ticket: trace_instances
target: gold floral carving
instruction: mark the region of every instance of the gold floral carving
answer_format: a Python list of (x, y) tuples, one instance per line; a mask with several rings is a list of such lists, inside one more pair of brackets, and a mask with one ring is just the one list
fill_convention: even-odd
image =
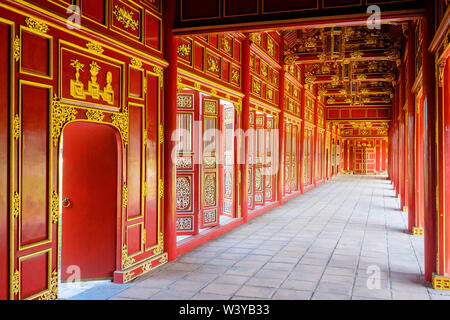
[(224, 38), (223, 37), (222, 42), (223, 48), (226, 53), (230, 53), (231, 52), (231, 48), (230, 41), (228, 39)]
[(13, 198), (13, 217), (16, 218), (20, 215), (21, 207), (21, 201), (19, 193), (15, 192)]
[(127, 207), (128, 203), (128, 189), (126, 184), (123, 184), (122, 195), (122, 207), (125, 208)]
[(216, 114), (217, 112), (217, 105), (216, 101), (206, 100), (205, 99), (204, 106), (204, 112), (207, 114)]
[(118, 128), (122, 138), (124, 145), (128, 145), (128, 124), (129, 120), (128, 115), (128, 110), (125, 106), (123, 113), (116, 113), (111, 115), (112, 123), (112, 124)]
[(208, 61), (208, 70), (215, 73), (218, 72), (219, 72), (219, 63), (218, 59), (217, 59), (210, 57), (209, 56), (207, 63)]
[(86, 43), (86, 46), (89, 51), (95, 54), (101, 55), (104, 51), (104, 50), (101, 44), (93, 41), (89, 41), (91, 42)]
[(13, 136), (13, 137), (15, 140), (19, 139), (19, 138), (21, 134), (21, 119), (19, 115), (17, 113), (14, 117), (12, 130)]
[(57, 192), (55, 191), (54, 190), (52, 194), (51, 207), (51, 215), (52, 221), (53, 223), (57, 223), (59, 218), (59, 196)]
[(234, 82), (239, 83), (240, 77), (240, 72), (237, 70), (232, 70), (231, 78), (232, 82)]
[(17, 270), (15, 270), (11, 280), (11, 290), (14, 295), (19, 294), (20, 290), (20, 272)]
[(42, 21), (41, 20), (29, 17), (28, 16), (25, 20), (26, 23), (28, 27), (34, 31), (41, 33), (47, 33), (49, 29), (48, 25)]
[(14, 59), (16, 62), (20, 59), (21, 53), (21, 41), (19, 37), (19, 36), (16, 35), (14, 39), (13, 46), (13, 55)]
[(55, 95), (52, 102), (52, 123), (51, 128), (53, 143), (55, 147), (58, 145), (59, 138), (61, 134), (62, 129), (65, 123), (75, 120), (76, 118), (77, 111), (72, 107), (61, 105), (56, 95)]
[(52, 271), (52, 275), (50, 281), (50, 286), (47, 292), (45, 292), (41, 297), (40, 295), (39, 300), (57, 300), (58, 290), (58, 274), (57, 270)]
[(164, 143), (164, 127), (162, 123), (160, 123), (159, 126), (159, 143), (162, 144)]
[(123, 244), (122, 251), (122, 264), (123, 268), (126, 268), (132, 265), (135, 261), (136, 260), (132, 257), (129, 257), (128, 254), (127, 245), (125, 244)]
[(159, 232), (158, 235), (158, 246), (153, 250), (153, 254), (156, 255), (161, 254), (163, 252), (164, 236), (163, 232)]
[(177, 49), (177, 52), (180, 57), (185, 57), (190, 55), (191, 53), (191, 46), (187, 44), (180, 44)]
[(162, 199), (164, 198), (164, 180), (165, 179), (161, 178), (159, 180), (159, 198)]
[(102, 111), (98, 110), (87, 110), (85, 114), (88, 120), (99, 122), (101, 122), (104, 118), (104, 114)]
[(144, 63), (140, 60), (133, 57), (132, 56), (130, 63), (133, 67), (140, 68), (142, 68), (143, 64)]
[(122, 24), (124, 29), (126, 29), (130, 28), (133, 30), (137, 30), (139, 25), (139, 21), (133, 19), (133, 12), (129, 11), (122, 7), (122, 8), (117, 5), (115, 5), (115, 10), (114, 8), (113, 13), (118, 21)]

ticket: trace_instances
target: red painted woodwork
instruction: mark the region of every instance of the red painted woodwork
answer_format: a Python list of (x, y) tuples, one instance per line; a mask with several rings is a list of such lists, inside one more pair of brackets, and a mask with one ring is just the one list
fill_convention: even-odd
[[(245, 223), (248, 222), (248, 213), (250, 204), (249, 201), (249, 185), (251, 181), (248, 174), (251, 165), (249, 157), (252, 140), (248, 135), (242, 133), (241, 138), (241, 152), (238, 156), (242, 159), (238, 179), (240, 178), (240, 197), (239, 202), (241, 206), (241, 215)], [(251, 82), (250, 81), (250, 42), (248, 38), (248, 34), (245, 34), (245, 38), (242, 43), (242, 89), (244, 96), (242, 100), (242, 104), (241, 121), (243, 133), (247, 132), (250, 128), (250, 93), (249, 95)]]
[(10, 45), (5, 45), (10, 42), (12, 33), (10, 25), (0, 21), (0, 42), (2, 45), (0, 49), (0, 300), (5, 300), (8, 298), (9, 276), (9, 219), (8, 215), (9, 209), (9, 154), (9, 142), (8, 123), (10, 104), (9, 82), (11, 73), (9, 59)]
[(442, 257), (438, 271), (440, 275), (448, 275), (450, 268), (450, 239), (449, 235), (450, 231), (450, 206), (448, 205), (450, 202), (450, 195), (448, 191), (450, 188), (450, 182), (448, 178), (450, 171), (450, 161), (448, 160), (450, 156), (450, 150), (449, 146), (450, 136), (449, 128), (450, 124), (450, 91), (448, 85), (446, 85), (450, 80), (450, 65), (447, 57), (443, 73), (443, 85), (439, 91), (441, 99), (438, 120), (441, 116), (443, 121), (440, 121), (439, 142), (442, 147), (443, 151), (438, 160), (441, 164), (439, 168), (440, 178), (439, 212), (443, 212), (444, 218), (439, 217), (439, 222), (441, 230), (439, 230), (439, 256)]
[(220, 144), (220, 154), (219, 158), (220, 174), (220, 190), (219, 194), (220, 198), (220, 214), (230, 217), (235, 217), (235, 211), (234, 204), (236, 203), (235, 198), (235, 168), (234, 164), (236, 163), (235, 158), (235, 111), (233, 106), (227, 105), (228, 106), (220, 105), (221, 110), (220, 119), (220, 131), (222, 134)]
[(70, 205), (63, 201), (61, 241), (61, 280), (66, 280), (71, 275), (70, 266), (74, 265), (79, 267), (81, 272), (81, 279), (87, 279), (111, 277), (116, 267), (116, 254), (118, 254), (116, 240), (117, 225), (120, 221), (121, 161), (121, 151), (120, 140), (114, 128), (105, 125), (79, 122), (67, 125), (63, 132), (63, 150), (62, 199), (69, 198)]

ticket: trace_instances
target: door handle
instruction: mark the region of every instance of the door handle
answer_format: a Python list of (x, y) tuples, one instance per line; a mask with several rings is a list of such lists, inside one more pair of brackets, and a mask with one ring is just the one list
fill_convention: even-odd
[(65, 197), (62, 201), (62, 206), (65, 208), (67, 208), (71, 206), (71, 202), (69, 198)]

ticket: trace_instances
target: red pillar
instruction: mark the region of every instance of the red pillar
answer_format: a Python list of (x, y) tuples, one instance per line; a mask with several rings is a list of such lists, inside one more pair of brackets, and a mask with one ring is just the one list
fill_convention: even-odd
[(318, 89), (316, 84), (314, 87), (314, 95), (315, 99), (314, 108), (315, 117), (314, 121), (315, 127), (313, 137), (313, 145), (314, 150), (312, 160), (312, 168), (313, 184), (315, 188), (317, 185), (317, 181), (318, 177), (316, 176), (317, 172), (318, 150), (318, 116), (317, 117), (318, 111), (317, 113), (318, 107)]
[[(278, 128), (279, 132), (279, 163), (277, 181), (278, 179), (277, 190), (277, 198), (280, 204), (284, 203), (282, 198), (284, 187), (284, 175), (286, 174), (285, 169), (285, 136), (284, 113), (284, 108), (285, 86), (285, 74), (284, 63), (282, 66), (279, 76), (279, 110), (280, 108)], [(282, 43), (280, 48), (280, 52), (284, 52), (284, 43)]]
[(303, 87), (301, 89), (301, 118), (302, 120), (300, 128), (300, 151), (299, 159), (300, 171), (300, 189), (301, 193), (304, 193), (304, 157), (305, 149), (304, 151), (305, 145), (304, 146), (305, 126), (305, 119), (304, 115), (306, 100), (306, 94), (304, 86), (304, 81), (305, 77), (304, 66), (301, 66), (301, 79)]
[(246, 38), (242, 41), (242, 90), (245, 95), (242, 100), (242, 129), (244, 134), (242, 138), (242, 144), (241, 148), (243, 148), (242, 152), (243, 156), (240, 158), (244, 160), (240, 163), (241, 181), (241, 197), (240, 201), (241, 205), (241, 216), (244, 220), (245, 223), (248, 222), (248, 178), (248, 169), (249, 161), (248, 157), (249, 143), (250, 143), (248, 135), (245, 134), (249, 128), (250, 88), (250, 42), (248, 37), (248, 33), (245, 33)]
[(172, 133), (176, 128), (176, 118), (177, 74), (177, 40), (172, 31), (172, 27), (175, 21), (176, 5), (176, 0), (167, 0), (164, 7), (166, 11), (164, 15), (165, 19), (164, 24), (164, 46), (165, 58), (170, 63), (165, 71), (164, 82), (164, 172), (164, 238), (165, 250), (168, 254), (169, 261), (175, 260), (177, 256), (175, 203), (176, 199), (175, 189), (176, 165), (172, 158), (172, 151), (175, 146), (175, 142), (171, 140)]
[(415, 39), (413, 23), (409, 21), (408, 30), (408, 46), (407, 69), (407, 75), (409, 87), (406, 88), (408, 97), (407, 122), (407, 139), (408, 151), (407, 155), (408, 165), (408, 187), (407, 191), (408, 197), (408, 231), (412, 232), (415, 225), (415, 211), (416, 213), (415, 203), (415, 151), (415, 95), (412, 88), (415, 78), (415, 53), (414, 49)]
[(434, 1), (426, 1), (426, 14), (423, 20), (423, 64), (422, 68), (423, 72), (423, 98), (424, 102), (423, 111), (424, 130), (423, 134), (424, 150), (424, 225), (425, 263), (425, 281), (432, 281), (432, 275), (436, 270), (436, 254), (437, 250), (436, 235), (437, 230), (436, 225), (437, 218), (436, 213), (436, 139), (435, 84), (435, 75), (434, 56), (428, 50), (432, 38), (434, 34)]

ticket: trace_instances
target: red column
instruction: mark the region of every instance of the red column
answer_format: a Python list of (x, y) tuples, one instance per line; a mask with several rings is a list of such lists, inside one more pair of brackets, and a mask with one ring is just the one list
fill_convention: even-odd
[(415, 225), (415, 214), (416, 210), (415, 205), (415, 131), (415, 96), (412, 90), (412, 88), (415, 78), (415, 65), (414, 61), (415, 56), (414, 51), (415, 37), (414, 32), (413, 23), (409, 21), (408, 32), (408, 46), (407, 69), (407, 75), (409, 86), (407, 89), (408, 101), (407, 122), (408, 130), (407, 139), (408, 151), (407, 155), (408, 163), (408, 187), (407, 191), (408, 197), (408, 230), (410, 233)]
[(165, 2), (164, 40), (164, 47), (165, 57), (169, 64), (168, 68), (165, 70), (164, 81), (164, 176), (164, 244), (165, 250), (168, 254), (169, 261), (175, 260), (177, 256), (175, 204), (176, 202), (175, 186), (176, 168), (175, 162), (172, 158), (172, 151), (175, 146), (175, 142), (171, 140), (172, 133), (176, 128), (176, 118), (177, 74), (177, 40), (172, 31), (172, 27), (175, 21), (176, 4), (176, 0), (169, 0)]
[(304, 77), (305, 73), (304, 70), (304, 66), (301, 66), (301, 79), (303, 87), (301, 89), (301, 118), (302, 120), (300, 128), (300, 135), (299, 133), (300, 141), (300, 153), (299, 157), (300, 159), (299, 163), (300, 167), (300, 189), (301, 193), (304, 193), (304, 155), (305, 149), (304, 151), (305, 145), (304, 146), (305, 126), (305, 119), (304, 115), (306, 100), (306, 95), (304, 85)]
[[(279, 116), (279, 122), (278, 126), (279, 134), (279, 164), (278, 171), (277, 198), (280, 204), (284, 203), (282, 197), (283, 196), (284, 182), (285, 181), (284, 176), (286, 174), (285, 169), (285, 136), (284, 113), (284, 108), (285, 86), (285, 74), (284, 63), (280, 71), (279, 79), (279, 107), (280, 111)], [(281, 52), (284, 52), (284, 45), (282, 42), (280, 49)]]
[(315, 99), (314, 108), (315, 117), (314, 121), (315, 127), (313, 137), (313, 145), (314, 150), (312, 158), (312, 168), (313, 184), (315, 188), (317, 186), (317, 182), (318, 177), (316, 176), (317, 172), (316, 167), (317, 169), (318, 153), (318, 118), (317, 114), (318, 102), (317, 100), (318, 96), (318, 89), (316, 84), (314, 87), (314, 95)]
[(248, 36), (246, 32), (246, 37), (242, 44), (242, 90), (245, 95), (242, 101), (242, 128), (244, 135), (242, 138), (242, 148), (241, 152), (243, 161), (240, 165), (241, 177), (241, 197), (240, 201), (241, 205), (241, 216), (244, 220), (245, 224), (248, 220), (248, 188), (247, 190), (248, 182), (248, 164), (249, 166), (248, 157), (249, 143), (250, 143), (248, 135), (245, 134), (249, 128), (250, 87), (250, 44)]
[(422, 68), (423, 72), (423, 94), (424, 104), (423, 108), (424, 116), (423, 120), (425, 129), (423, 133), (424, 163), (424, 221), (425, 225), (424, 232), (425, 256), (425, 281), (432, 281), (432, 275), (436, 270), (436, 254), (437, 250), (436, 235), (437, 230), (436, 225), (437, 218), (436, 213), (436, 139), (435, 84), (435, 74), (434, 57), (428, 50), (431, 40), (434, 34), (434, 1), (426, 1), (427, 10), (423, 22), (423, 64)]

